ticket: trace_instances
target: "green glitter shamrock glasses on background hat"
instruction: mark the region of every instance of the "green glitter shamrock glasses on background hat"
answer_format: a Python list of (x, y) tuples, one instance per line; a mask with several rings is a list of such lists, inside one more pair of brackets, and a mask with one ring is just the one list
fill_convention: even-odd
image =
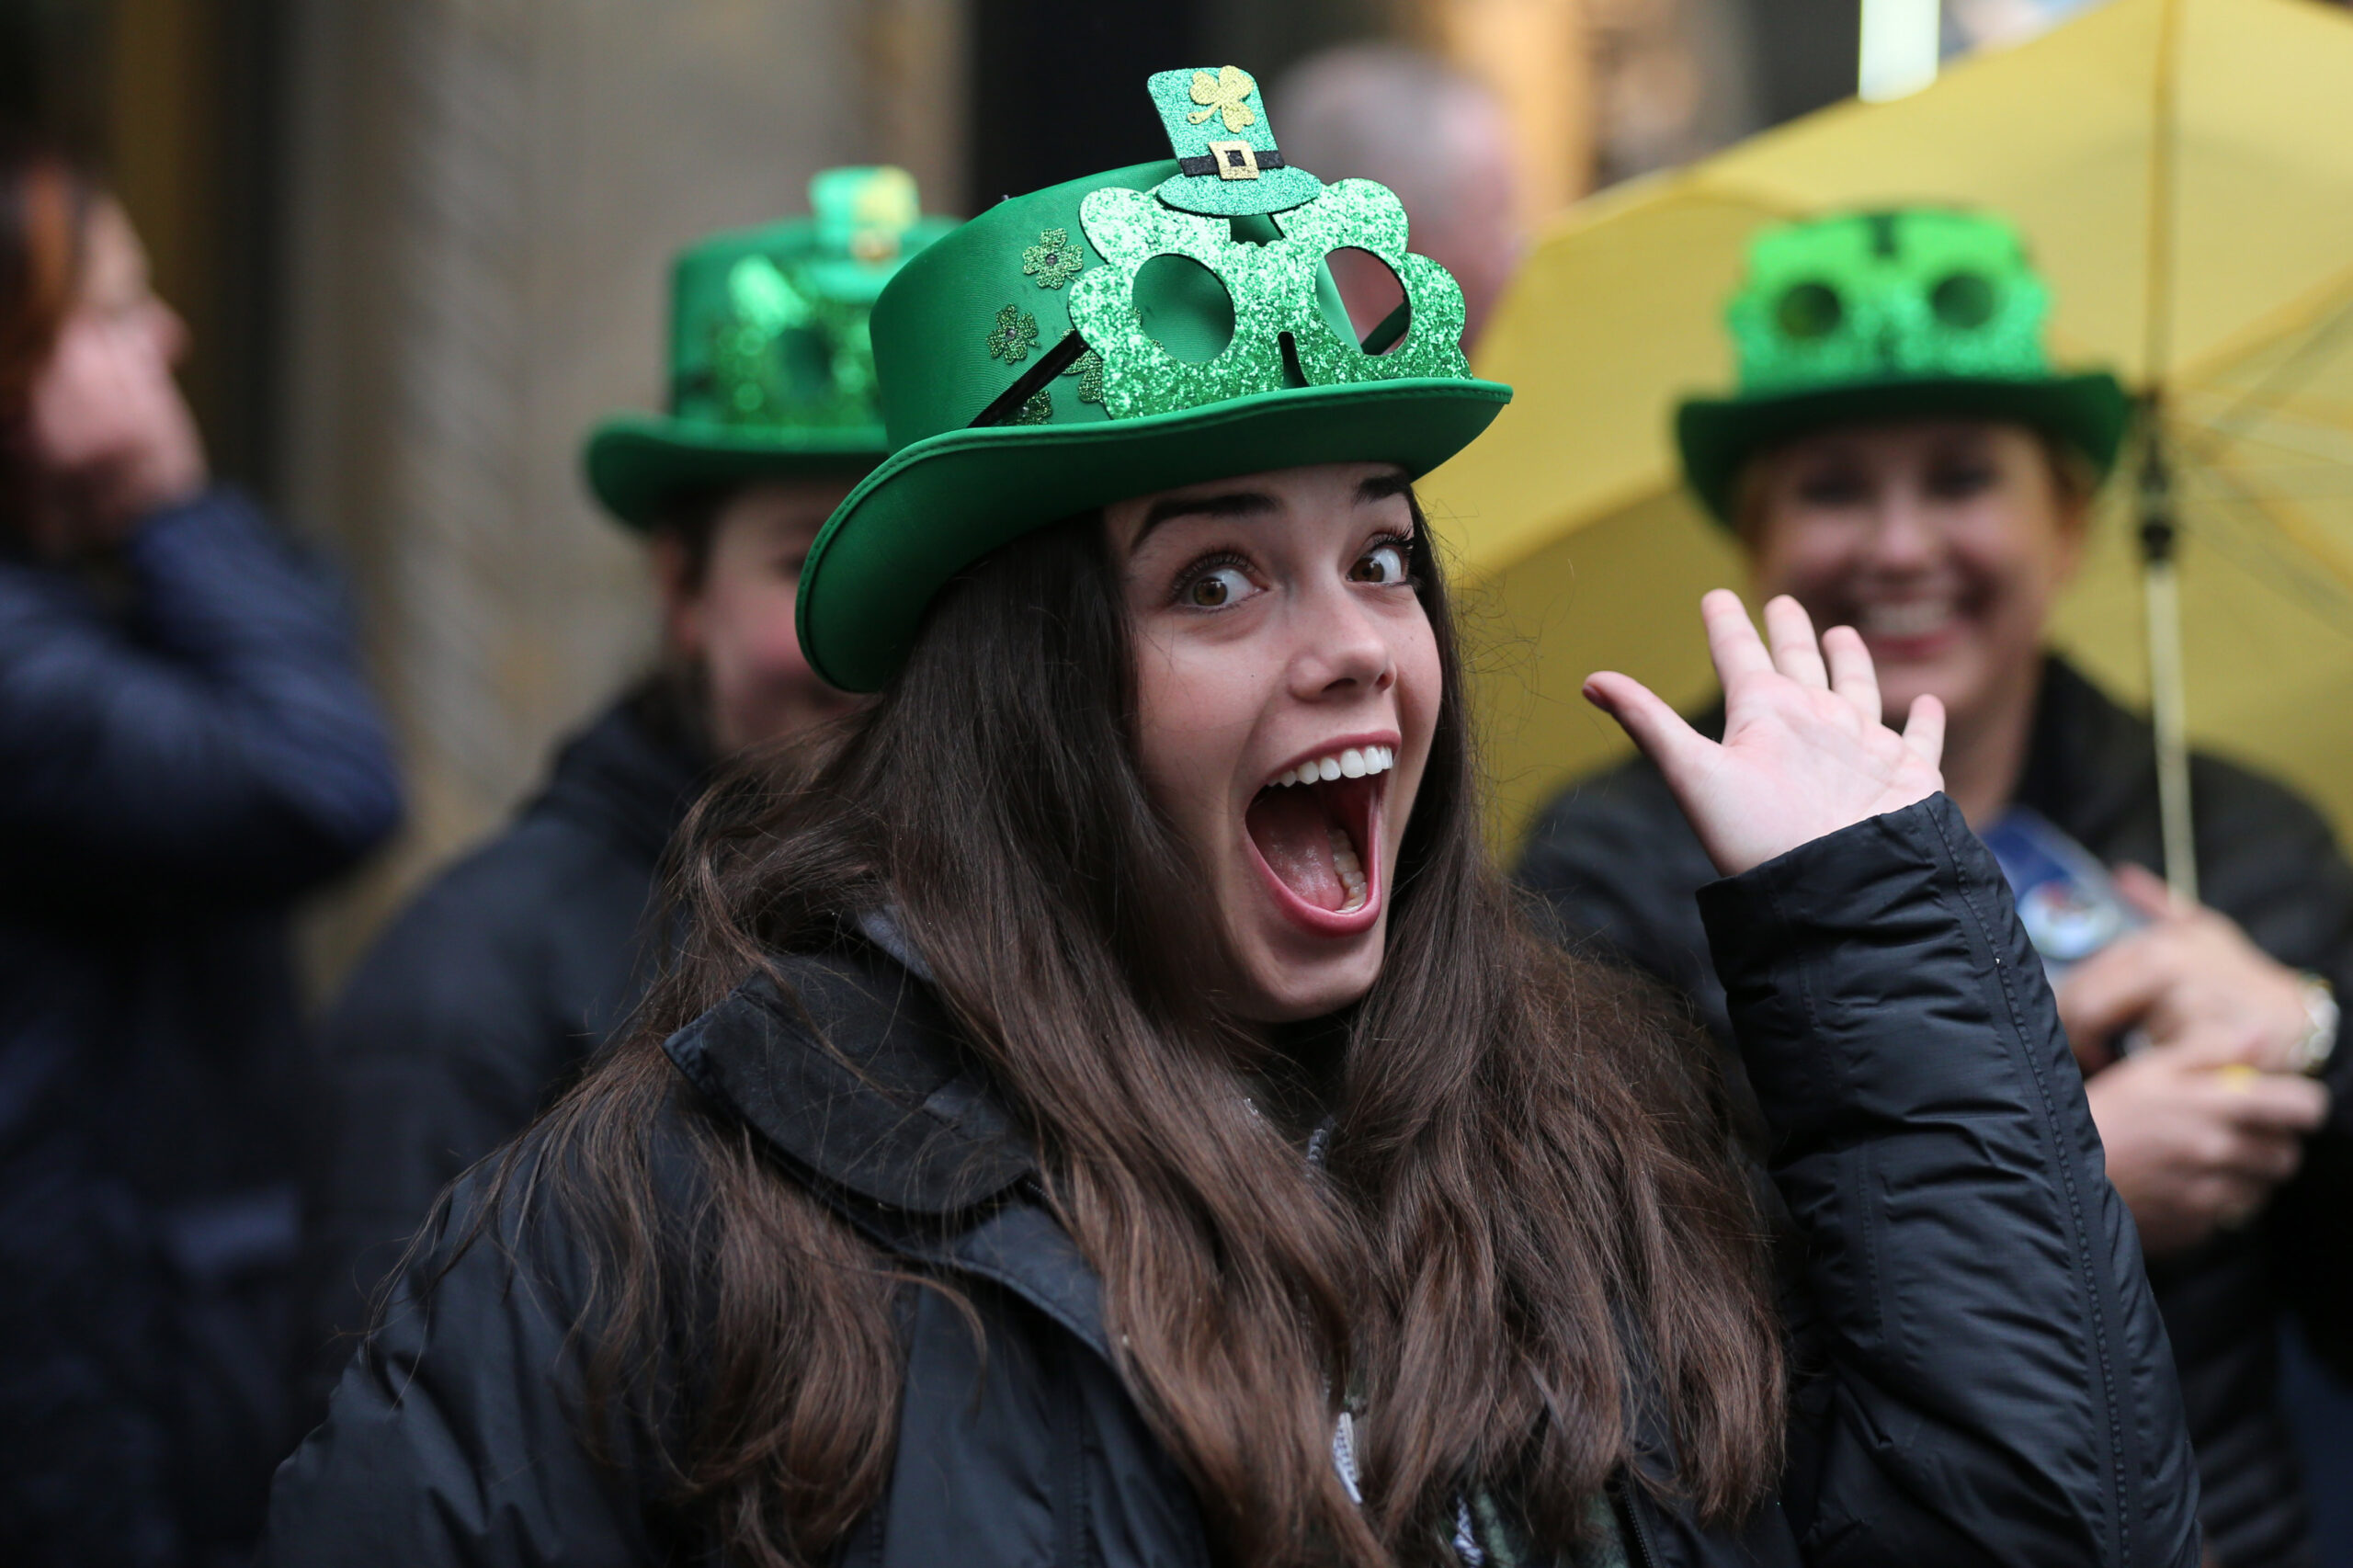
[[(1023, 532), (1116, 500), (1208, 480), (1316, 463), (1392, 460), (1417, 478), (1474, 438), (1510, 398), (1509, 388), (1472, 378), (1460, 346), (1464, 313), (1461, 290), (1439, 265), (1408, 252), (1406, 214), (1393, 194), (1369, 180), (1325, 184), (1285, 161), (1253, 78), (1231, 66), (1158, 73), (1148, 85), (1176, 158), (1108, 172), (1006, 200), (913, 256), (874, 305), (871, 338), (891, 455), (843, 502), (802, 568), (798, 620), (803, 649), (823, 676), (848, 691), (876, 690), (897, 670), (934, 596), (962, 569)], [(1359, 341), (1324, 261), (1342, 247), (1377, 256), (1403, 287), (1404, 303)]]
[(2056, 437), (2084, 453), (2102, 478), (2112, 469), (2130, 415), (2129, 399), (2115, 377), (2102, 370), (2071, 374), (2054, 370), (2042, 342), (2050, 295), (2010, 224), (1987, 215), (1922, 208), (1824, 218), (1769, 229), (1751, 243), (1746, 278), (1726, 311), (1738, 358), (1738, 389), (1732, 397), (1688, 399), (1677, 411), (1677, 433), (1688, 482), (1719, 521), (1731, 522), (1736, 478), (1750, 457), (1772, 445), (1837, 425), (1942, 415), (2015, 421)]
[(811, 181), (812, 217), (714, 235), (681, 252), (674, 265), (669, 415), (623, 415), (604, 421), (591, 432), (584, 456), (592, 492), (618, 517), (640, 529), (653, 528), (668, 500), (683, 493), (765, 478), (868, 470), (888, 452), (877, 396), (869, 319), (876, 300), (904, 260), (955, 227), (955, 220), (921, 216), (915, 182), (904, 170), (884, 166), (827, 169)]

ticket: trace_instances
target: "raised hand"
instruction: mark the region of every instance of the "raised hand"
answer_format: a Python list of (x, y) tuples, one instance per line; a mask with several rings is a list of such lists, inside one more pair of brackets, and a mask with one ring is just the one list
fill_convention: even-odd
[(1852, 628), (1837, 627), (1818, 641), (1804, 608), (1784, 595), (1764, 608), (1771, 652), (1761, 642), (1737, 595), (1719, 588), (1703, 597), (1701, 612), (1714, 665), (1726, 694), (1726, 726), (1721, 744), (1699, 734), (1657, 696), (1630, 676), (1604, 671), (1587, 678), (1584, 695), (1619, 722), (1661, 772), (1720, 872), (1733, 876), (1824, 835), (1918, 801), (1939, 790), (1944, 710), (1933, 696), (1917, 699), (1901, 735), (1881, 724), (1881, 696), (1869, 651)]

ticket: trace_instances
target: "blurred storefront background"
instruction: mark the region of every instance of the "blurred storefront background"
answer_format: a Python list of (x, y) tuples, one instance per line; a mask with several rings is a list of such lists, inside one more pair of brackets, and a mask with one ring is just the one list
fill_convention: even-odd
[(506, 813), (539, 774), (548, 745), (649, 656), (652, 616), (638, 548), (597, 515), (578, 477), (578, 441), (597, 415), (662, 402), (667, 258), (699, 233), (805, 210), (808, 176), (831, 164), (892, 161), (914, 172), (932, 210), (962, 210), (1108, 163), (1165, 154), (1141, 81), (1169, 63), (1239, 61), (1269, 81), (1319, 49), (1362, 39), (1395, 40), (1452, 59), (1497, 90), (1518, 143), (1522, 218), (1530, 226), (1595, 186), (1677, 163), (1851, 92), (1858, 32), (1856, 0), (1175, 0), (1150, 6), (1052, 0), (0, 0), (0, 114), (46, 126), (101, 159), (152, 247), (162, 290), (190, 319), (198, 345), (187, 378), (220, 472), (259, 492), (343, 562), (355, 585), (379, 682), (400, 722), (415, 810), (399, 849), (319, 924), (320, 964), (332, 971), (403, 888)]

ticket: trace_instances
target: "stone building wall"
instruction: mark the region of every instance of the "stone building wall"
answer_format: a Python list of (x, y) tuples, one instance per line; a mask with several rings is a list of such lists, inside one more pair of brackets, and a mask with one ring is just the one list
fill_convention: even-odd
[(829, 164), (888, 160), (912, 167), (934, 207), (954, 200), (962, 175), (955, 142), (961, 60), (954, 0), (324, 0), (293, 7), (282, 150), (281, 489), (295, 524), (340, 552), (354, 579), (378, 678), (400, 726), (413, 801), (410, 829), (385, 864), (320, 922), (319, 957), (331, 972), (402, 890), (505, 815), (541, 773), (549, 747), (649, 657), (653, 619), (641, 551), (595, 509), (578, 473), (582, 433), (607, 410), (658, 406), (663, 394), (668, 256), (701, 232), (805, 210), (808, 176)]

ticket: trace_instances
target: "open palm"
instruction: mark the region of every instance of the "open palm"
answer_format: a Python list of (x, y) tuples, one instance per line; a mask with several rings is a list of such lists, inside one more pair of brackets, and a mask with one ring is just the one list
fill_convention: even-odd
[(1941, 703), (1931, 696), (1917, 699), (1901, 735), (1881, 724), (1881, 701), (1871, 658), (1859, 635), (1848, 627), (1835, 628), (1818, 640), (1805, 609), (1785, 595), (1765, 606), (1769, 653), (1735, 594), (1720, 588), (1704, 597), (1701, 610), (1713, 662), (1726, 696), (1726, 724), (1721, 744), (1703, 737), (1646, 687), (1626, 676), (1604, 671), (1587, 678), (1585, 695), (1618, 721), (1661, 772), (1720, 872), (1733, 876), (1816, 838), (1925, 799), (1941, 789), (1940, 760), (1945, 718)]

